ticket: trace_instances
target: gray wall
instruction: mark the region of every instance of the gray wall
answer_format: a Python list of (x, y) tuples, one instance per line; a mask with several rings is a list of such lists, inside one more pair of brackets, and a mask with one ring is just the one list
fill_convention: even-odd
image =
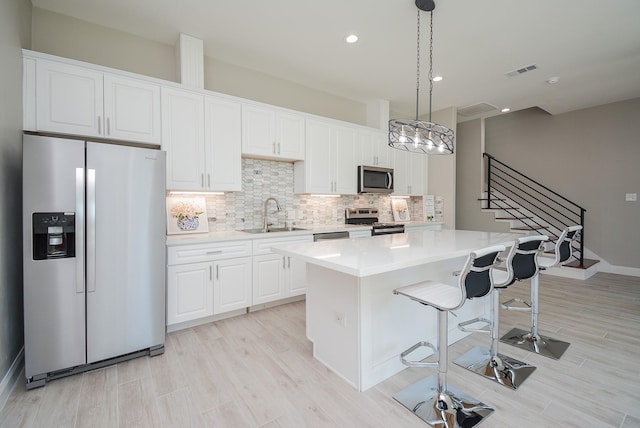
[(21, 212), (22, 116), (22, 91), (20, 83), (22, 79), (22, 57), (21, 48), (28, 48), (30, 44), (31, 5), (29, 0), (3, 0), (0, 4), (0, 78), (0, 93), (2, 97), (0, 103), (0, 211), (3, 219), (0, 223), (0, 380), (4, 378), (13, 361), (19, 353), (23, 343), (22, 275)]
[[(497, 158), (586, 208), (585, 233), (586, 247), (613, 265), (640, 269), (640, 202), (625, 202), (625, 193), (640, 193), (640, 110), (640, 98), (553, 116), (534, 108), (486, 119), (485, 124), (485, 139), (486, 151)], [(463, 192), (463, 184), (459, 183), (458, 191)]]
[(457, 124), (456, 147), (456, 170), (457, 174), (456, 181), (456, 224), (459, 229), (505, 232), (509, 231), (509, 223), (497, 222), (493, 213), (484, 213), (480, 211), (481, 204), (478, 200), (482, 194), (484, 187), (481, 177), (483, 176), (483, 162), (482, 155), (484, 148), (483, 128), (485, 123), (480, 119)]
[[(32, 50), (141, 74), (171, 81), (177, 81), (177, 63), (175, 47), (146, 39), (116, 30), (38, 8), (33, 8)], [(204, 57), (205, 88), (210, 90), (309, 113), (363, 125), (366, 125), (366, 105), (362, 103), (300, 85), (262, 73), (223, 62), (213, 58)]]

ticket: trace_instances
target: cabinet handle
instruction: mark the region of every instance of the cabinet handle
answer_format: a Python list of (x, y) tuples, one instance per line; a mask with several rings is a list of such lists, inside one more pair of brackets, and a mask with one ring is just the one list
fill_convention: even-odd
[(277, 146), (277, 154), (280, 154), (281, 153), (280, 148), (280, 144), (278, 141)]
[(285, 259), (284, 255), (282, 259), (283, 263), (282, 268), (285, 269)]
[(101, 121), (101, 117), (99, 116), (97, 117), (98, 121), (98, 134), (101, 134), (102, 132)]
[(273, 145), (273, 154), (277, 154), (276, 149), (276, 143), (274, 140)]
[(207, 180), (208, 184), (207, 187), (210, 188), (211, 186), (211, 181), (210, 174), (207, 174)]
[(208, 250), (210, 251), (206, 251), (205, 254), (218, 254), (222, 253), (222, 250)]
[(204, 173), (201, 173), (201, 187), (204, 188)]
[(216, 280), (220, 279), (219, 278), (219, 265), (216, 264)]
[(210, 264), (209, 268), (210, 274), (210, 280), (214, 279), (212, 277), (212, 268)]
[(291, 266), (291, 257), (287, 257), (288, 266), (289, 270)]
[(106, 122), (106, 130), (107, 135), (110, 135), (110, 118), (107, 117)]

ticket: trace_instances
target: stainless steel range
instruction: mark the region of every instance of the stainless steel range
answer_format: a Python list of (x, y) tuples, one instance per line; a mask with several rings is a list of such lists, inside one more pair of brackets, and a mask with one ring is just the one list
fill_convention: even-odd
[(403, 224), (397, 223), (380, 223), (378, 216), (378, 209), (374, 208), (347, 208), (345, 211), (345, 223), (355, 225), (372, 225), (372, 236), (391, 234), (404, 233), (405, 229)]

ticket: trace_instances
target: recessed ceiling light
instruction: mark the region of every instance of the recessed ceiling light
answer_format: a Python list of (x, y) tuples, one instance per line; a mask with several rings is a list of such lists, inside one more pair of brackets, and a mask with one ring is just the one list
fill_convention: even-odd
[(346, 42), (351, 44), (357, 42), (358, 40), (358, 36), (353, 34), (350, 35), (345, 38)]
[(433, 81), (436, 82), (442, 81), (443, 80), (443, 76), (435, 76), (434, 78), (433, 76)]
[(555, 77), (550, 77), (546, 82), (549, 84), (555, 84), (559, 82), (559, 77), (553, 76)]
[(503, 109), (502, 107), (501, 112), (505, 113), (510, 111), (510, 108), (506, 107), (504, 108)]

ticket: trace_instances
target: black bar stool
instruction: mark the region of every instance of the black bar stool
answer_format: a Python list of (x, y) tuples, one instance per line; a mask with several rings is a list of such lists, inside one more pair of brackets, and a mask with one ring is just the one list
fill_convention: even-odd
[[(510, 304), (517, 300), (513, 299), (503, 304), (502, 308), (508, 310), (523, 310), (531, 312), (531, 327), (530, 331), (514, 328), (502, 337), (499, 341), (554, 359), (559, 359), (570, 345), (569, 343), (538, 334), (539, 300), (539, 275), (537, 272), (531, 279), (531, 300), (529, 308), (515, 307)], [(555, 249), (555, 256), (552, 261), (546, 262), (538, 260), (539, 269), (543, 270), (558, 265), (568, 262), (572, 255), (573, 243), (578, 237), (582, 226), (577, 225), (565, 228), (556, 242)]]
[[(438, 428), (472, 427), (478, 424), (493, 412), (492, 408), (452, 387), (447, 385), (448, 356), (448, 313), (463, 306), (466, 300), (484, 296), (491, 291), (490, 269), (494, 267), (498, 255), (505, 250), (504, 246), (498, 245), (475, 251), (469, 255), (459, 277), (457, 286), (431, 281), (426, 281), (395, 289), (393, 294), (406, 296), (417, 302), (438, 309), (438, 329), (437, 348), (427, 341), (419, 342), (400, 354), (401, 362), (410, 367), (438, 367), (438, 377), (430, 376), (417, 382), (394, 395), (393, 398), (428, 424)], [(437, 353), (437, 362), (411, 361), (407, 357), (420, 347), (427, 347)]]
[[(465, 332), (475, 332), (488, 333), (491, 339), (489, 348), (476, 346), (455, 360), (454, 363), (509, 388), (516, 389), (532, 374), (536, 367), (499, 353), (499, 332), (500, 290), (508, 287), (517, 281), (528, 279), (538, 274), (537, 257), (548, 237), (538, 235), (519, 238), (511, 248), (505, 261), (506, 271), (494, 269), (491, 272), (493, 287), (490, 298), (490, 319), (477, 318), (458, 324), (458, 328)], [(489, 328), (473, 328), (469, 326), (483, 322)]]

